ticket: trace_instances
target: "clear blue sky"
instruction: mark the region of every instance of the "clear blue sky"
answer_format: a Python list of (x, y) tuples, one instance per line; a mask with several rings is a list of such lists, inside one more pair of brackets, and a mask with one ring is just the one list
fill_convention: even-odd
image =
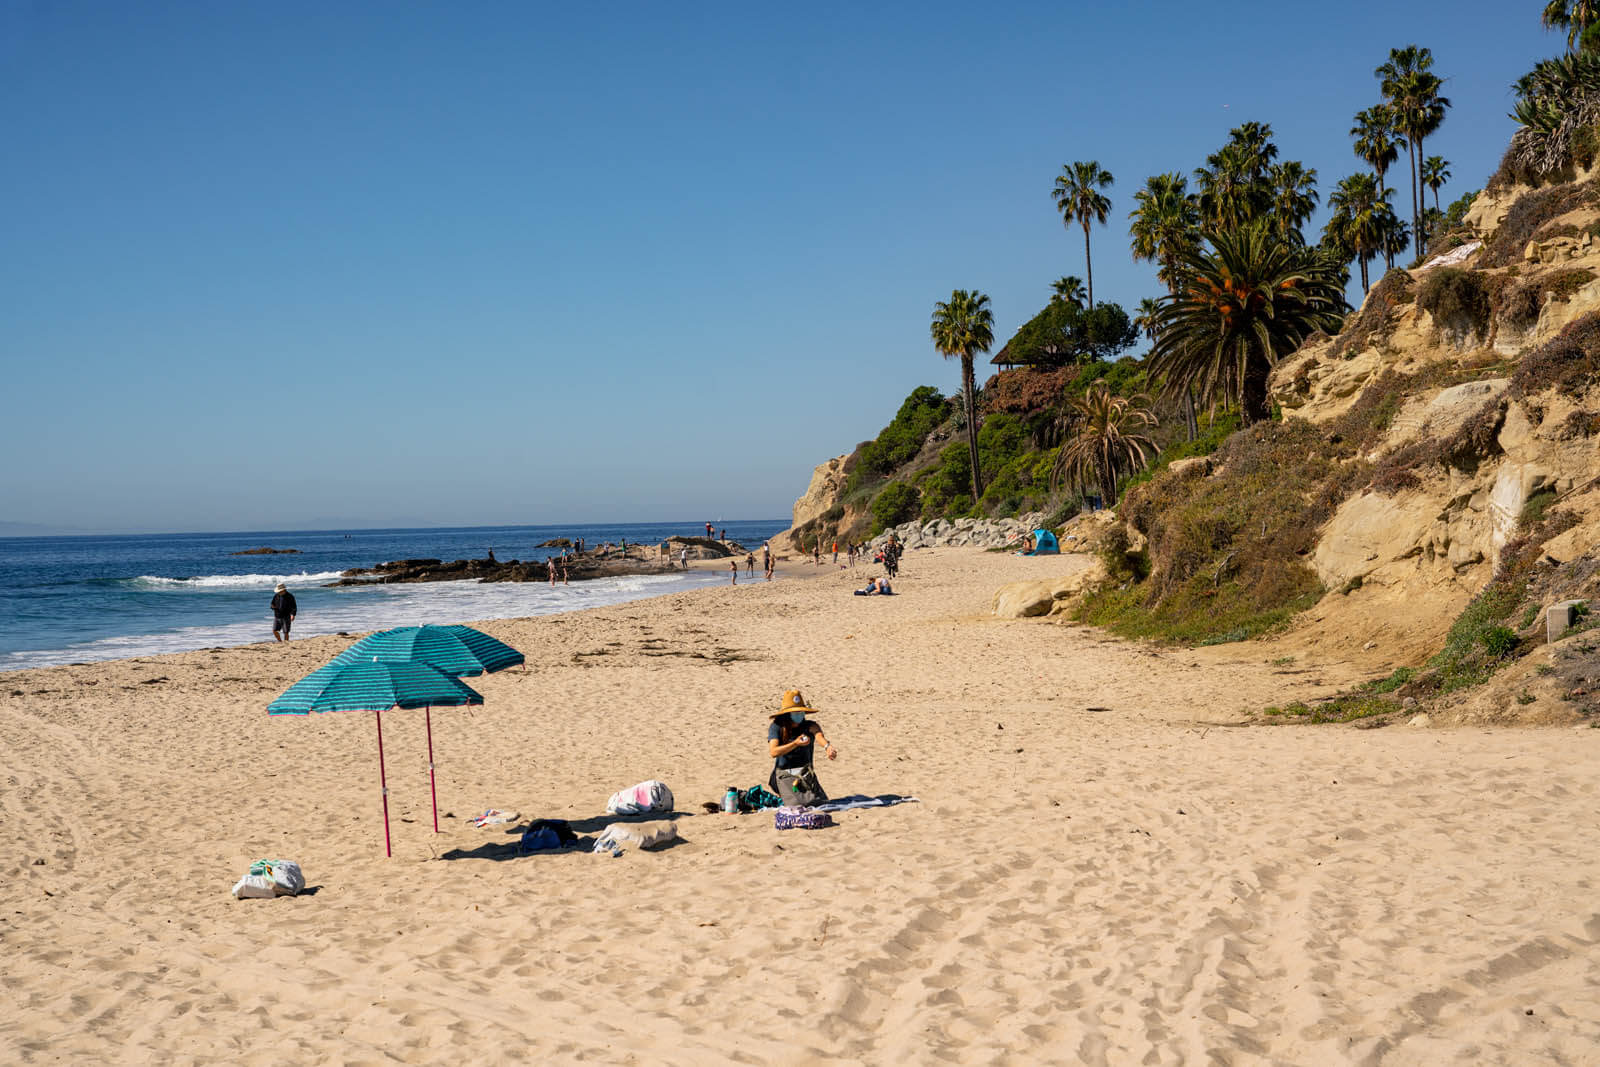
[(1054, 277), (1084, 273), (1081, 233), (1064, 230), (1048, 193), (1064, 162), (1095, 158), (1115, 175), (1113, 225), (1094, 230), (1096, 296), (1130, 305), (1157, 292), (1151, 269), (1130, 262), (1125, 222), (1134, 190), (1153, 172), (1194, 169), (1242, 121), (1270, 122), (1283, 155), (1318, 169), (1323, 192), (1358, 166), (1346, 136), (1353, 112), (1378, 100), (1372, 70), (1396, 44), (1431, 46), (1455, 107), (1427, 150), (1452, 161), (1446, 199), (1483, 185), (1511, 134), (1509, 83), (1562, 42), (1538, 27), (1539, 2), (1389, 3), (1377, 7), (1023, 4), (391, 4), (7, 2), (0, 5), (0, 96), (7, 148), (0, 172), (0, 347), (7, 401), (0, 436), (0, 522), (125, 531), (654, 520), (785, 516), (817, 463), (874, 435), (915, 385), (958, 388), (958, 364), (941, 361), (927, 337), (932, 305), (959, 286), (990, 293), (1000, 341), (1043, 305)]

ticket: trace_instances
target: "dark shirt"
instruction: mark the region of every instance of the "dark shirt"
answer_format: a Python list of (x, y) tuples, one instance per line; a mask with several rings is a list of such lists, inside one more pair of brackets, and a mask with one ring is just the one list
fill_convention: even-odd
[[(813, 738), (821, 732), (817, 723), (809, 719), (798, 725), (774, 719), (769, 727), (768, 738), (786, 744), (805, 734)], [(799, 747), (776, 757), (776, 767), (786, 769), (797, 769), (811, 766), (813, 762), (813, 750), (815, 746), (815, 742)]]
[(275, 594), (271, 603), (273, 614), (280, 618), (288, 618), (297, 614), (297, 607), (295, 599), (292, 594), (286, 592)]

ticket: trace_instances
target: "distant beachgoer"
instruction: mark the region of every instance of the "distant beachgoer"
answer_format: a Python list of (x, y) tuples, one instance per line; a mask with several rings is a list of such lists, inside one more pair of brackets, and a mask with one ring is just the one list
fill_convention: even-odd
[(753, 551), (747, 554), (746, 564), (747, 572), (747, 577), (753, 578), (755, 563), (755, 557)]
[(806, 718), (808, 712), (814, 713), (818, 710), (808, 706), (799, 690), (790, 690), (784, 693), (778, 710), (772, 713), (768, 732), (769, 754), (776, 761), (768, 783), (780, 796), (785, 807), (809, 806), (826, 802), (828, 798), (817, 779), (813, 769), (814, 750), (820, 746), (829, 760), (837, 759), (837, 752), (824, 735), (819, 724)]
[(493, 563), (497, 562), (494, 555), (494, 551), (491, 546), (487, 551), (487, 558), (488, 562)]
[(814, 565), (820, 566), (821, 548), (819, 539), (813, 543), (813, 557)]
[(736, 557), (730, 557), (730, 567), (732, 578), (731, 584), (736, 585), (739, 571), (738, 561)]
[(705, 523), (706, 537), (711, 540), (713, 534), (713, 524), (709, 521)]
[(547, 558), (547, 566), (549, 578), (549, 583), (553, 588), (556, 583), (556, 565), (554, 557)]
[(686, 571), (688, 568), (687, 549), (685, 545), (684, 547), (680, 547), (679, 560), (681, 568)]
[(838, 562), (839, 549), (837, 541), (835, 539), (832, 543), (832, 562), (837, 565)]
[(721, 528), (720, 533), (720, 540), (725, 541), (727, 540), (726, 528)]
[(627, 543), (625, 537), (620, 537), (620, 551), (625, 556), (627, 552)]
[(291, 624), (297, 613), (297, 604), (293, 595), (287, 591), (286, 586), (280, 582), (275, 586), (275, 594), (271, 602), (271, 608), (274, 618), (273, 633), (275, 641), (284, 642), (289, 640)]
[(564, 558), (561, 571), (563, 585), (569, 585), (569, 571)]

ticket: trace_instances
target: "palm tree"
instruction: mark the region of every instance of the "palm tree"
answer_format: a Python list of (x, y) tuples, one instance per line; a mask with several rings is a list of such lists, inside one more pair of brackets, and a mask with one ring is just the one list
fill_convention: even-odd
[(1075, 425), (1074, 435), (1063, 444), (1052, 468), (1052, 483), (1054, 488), (1069, 480), (1081, 486), (1097, 485), (1103, 506), (1110, 507), (1115, 503), (1118, 472), (1142, 469), (1158, 450), (1153, 441), (1140, 430), (1157, 424), (1156, 416), (1148, 409), (1148, 397), (1117, 397), (1103, 381), (1090, 385), (1082, 398), (1068, 398), (1065, 417)]
[(1195, 170), (1194, 175), (1198, 191), (1198, 205), (1203, 225), (1215, 229), (1238, 229), (1252, 222), (1260, 212), (1262, 185), (1255, 178), (1256, 157), (1244, 146), (1230, 144), (1207, 158), (1207, 166)]
[(1186, 180), (1176, 172), (1151, 176), (1134, 196), (1136, 207), (1129, 215), (1132, 253), (1135, 261), (1158, 262), (1158, 276), (1170, 291), (1176, 286), (1176, 256), (1180, 250), (1193, 247), (1197, 240), (1199, 213), (1194, 198), (1188, 194)]
[(1088, 307), (1094, 307), (1092, 289), (1092, 263), (1090, 257), (1090, 222), (1106, 223), (1112, 202), (1099, 190), (1111, 187), (1114, 180), (1112, 175), (1100, 167), (1097, 160), (1064, 165), (1062, 174), (1056, 178), (1052, 192), (1052, 197), (1062, 215), (1064, 225), (1069, 226), (1075, 221), (1081, 224), (1084, 233), (1087, 285)]
[(1301, 226), (1312, 216), (1320, 197), (1316, 190), (1317, 170), (1305, 168), (1301, 162), (1290, 160), (1276, 166), (1268, 173), (1273, 192), (1271, 215), (1272, 224), (1281, 239), (1302, 244)]
[(936, 303), (930, 329), (932, 339), (939, 352), (947, 359), (959, 357), (961, 361), (973, 496), (975, 504), (981, 497), (982, 489), (978, 452), (978, 430), (975, 400), (974, 355), (988, 351), (993, 342), (993, 319), (988, 296), (978, 291), (953, 290), (949, 301)]
[(1413, 235), (1404, 220), (1395, 213), (1390, 205), (1386, 203), (1381, 206), (1377, 216), (1377, 221), (1382, 237), (1382, 247), (1389, 269), (1393, 269), (1395, 258), (1403, 254)]
[(1439, 156), (1429, 156), (1424, 160), (1421, 170), (1422, 183), (1433, 192), (1435, 199), (1435, 210), (1440, 210), (1439, 197), (1439, 189), (1450, 179), (1449, 162)]
[(1568, 29), (1567, 45), (1569, 52), (1576, 52), (1586, 30), (1600, 21), (1600, 4), (1593, 0), (1549, 0), (1541, 15), (1541, 23), (1547, 29)]
[(1272, 141), (1273, 132), (1270, 125), (1251, 121), (1234, 128), (1230, 133), (1229, 147), (1234, 148), (1249, 160), (1249, 172), (1253, 182), (1260, 183), (1277, 157), (1278, 149)]
[(1050, 284), (1054, 294), (1053, 299), (1061, 300), (1081, 309), (1085, 304), (1086, 297), (1083, 281), (1075, 276), (1065, 276)]
[(1326, 233), (1336, 243), (1349, 250), (1359, 262), (1363, 293), (1369, 290), (1368, 262), (1385, 248), (1385, 230), (1381, 220), (1382, 212), (1388, 208), (1387, 198), (1391, 191), (1380, 186), (1373, 174), (1359, 173), (1341, 180), (1330, 196), (1329, 205), (1335, 212), (1327, 224)]
[(1423, 157), (1423, 140), (1439, 128), (1450, 105), (1449, 99), (1439, 94), (1443, 81), (1431, 72), (1433, 60), (1431, 50), (1414, 45), (1400, 49), (1391, 49), (1389, 60), (1374, 71), (1381, 80), (1381, 87), (1393, 116), (1395, 129), (1406, 138), (1410, 163), (1413, 210), (1413, 231), (1418, 258), (1426, 251), (1420, 226), (1421, 205), (1419, 165)]
[(1210, 247), (1182, 256), (1183, 284), (1178, 293), (1164, 301), (1157, 323), (1158, 334), (1151, 356), (1151, 376), (1165, 375), (1169, 388), (1196, 385), (1203, 400), (1237, 402), (1246, 423), (1268, 418), (1267, 379), (1274, 364), (1316, 330), (1334, 331), (1347, 308), (1338, 279), (1315, 252), (1285, 244), (1261, 224), (1239, 231), (1206, 234)]
[(1393, 117), (1388, 108), (1380, 104), (1357, 113), (1350, 134), (1354, 141), (1355, 155), (1373, 167), (1379, 186), (1383, 184), (1387, 168), (1398, 160), (1398, 149), (1408, 146), (1406, 140), (1395, 133), (1393, 126)]

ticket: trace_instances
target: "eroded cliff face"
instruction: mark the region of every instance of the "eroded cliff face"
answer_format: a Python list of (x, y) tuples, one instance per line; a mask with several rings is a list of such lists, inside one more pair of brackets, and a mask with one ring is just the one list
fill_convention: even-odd
[(1385, 435), (1367, 457), (1381, 472), (1372, 486), (1344, 500), (1322, 531), (1309, 561), (1330, 594), (1301, 618), (1302, 625), (1335, 645), (1385, 644), (1398, 661), (1417, 660), (1434, 650), (1463, 606), (1488, 583), (1503, 549), (1515, 537), (1530, 501), (1573, 511), (1579, 523), (1545, 546), (1553, 562), (1564, 563), (1595, 550), (1600, 522), (1600, 391), (1592, 373), (1570, 373), (1572, 357), (1600, 334), (1600, 183), (1586, 178), (1555, 190), (1514, 189), (1497, 196), (1481, 195), (1469, 215), (1482, 237), (1411, 272), (1385, 276), (1339, 337), (1320, 339), (1279, 365), (1272, 376), (1272, 393), (1286, 415), (1324, 426), (1350, 409), (1370, 389), (1392, 389), (1395, 411)]

